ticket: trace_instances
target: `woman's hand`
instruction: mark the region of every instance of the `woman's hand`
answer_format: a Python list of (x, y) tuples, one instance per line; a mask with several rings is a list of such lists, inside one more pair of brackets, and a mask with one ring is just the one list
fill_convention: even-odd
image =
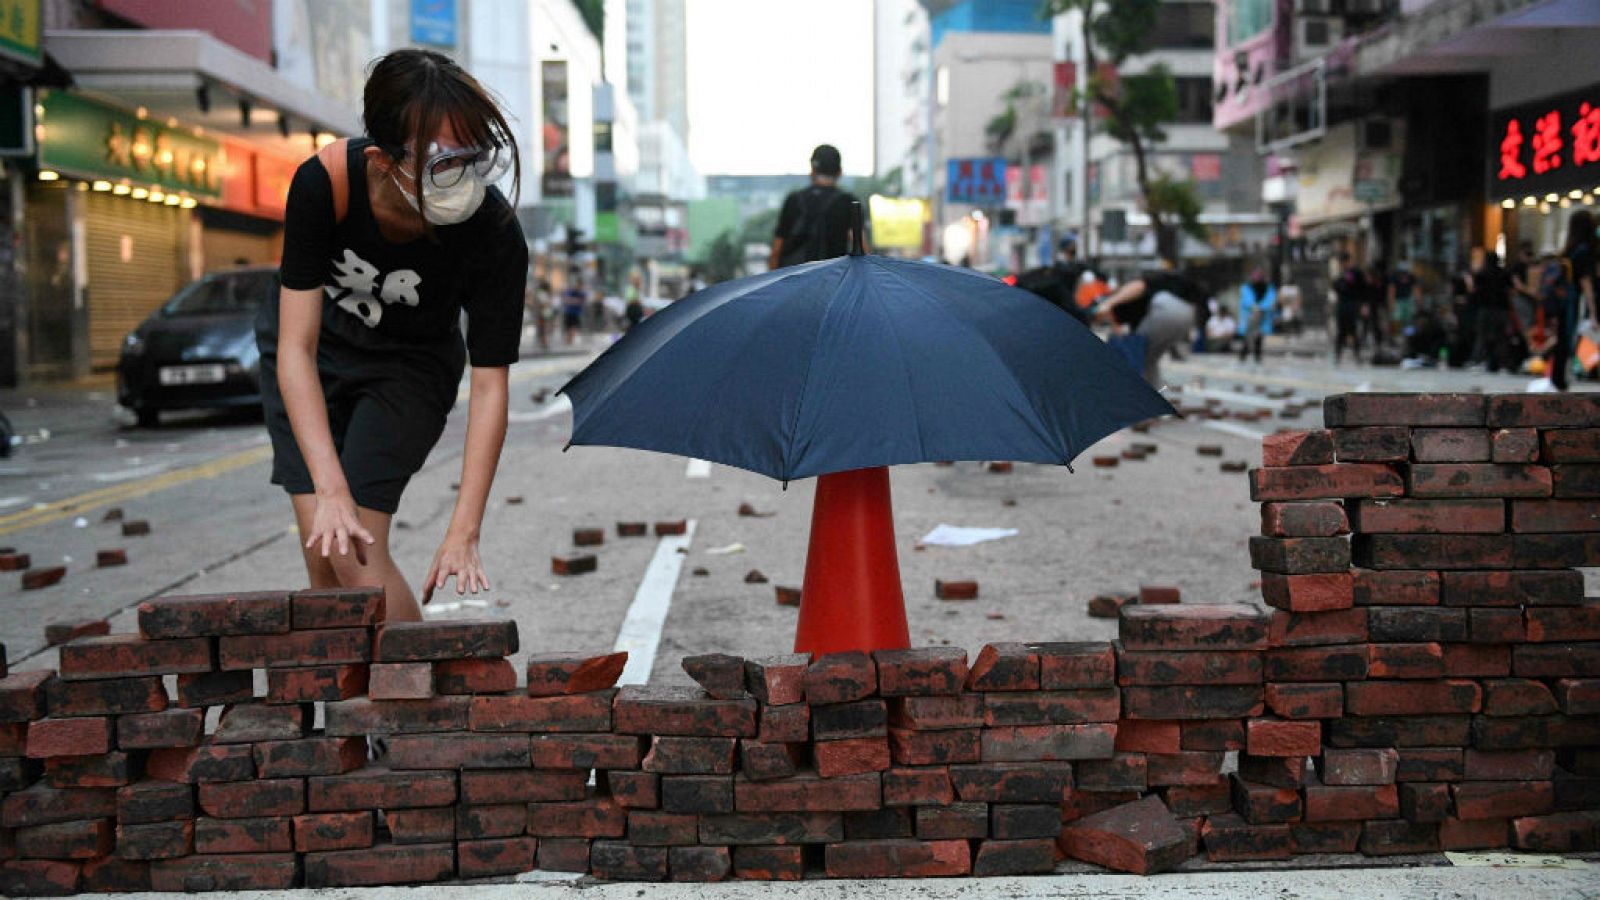
[(480, 558), (477, 539), (448, 532), (435, 556), (424, 584), (421, 603), (425, 605), (429, 603), (434, 590), (444, 588), (452, 575), (456, 578), (456, 589), (458, 594), (491, 590)]
[(375, 543), (375, 538), (360, 522), (355, 502), (348, 491), (329, 495), (318, 494), (311, 532), (305, 543), (306, 548), (312, 548), (320, 542), (320, 553), (323, 558), (330, 557), (330, 550), (335, 550), (339, 556), (349, 556), (353, 546), (356, 561), (364, 567), (367, 562), (365, 547)]

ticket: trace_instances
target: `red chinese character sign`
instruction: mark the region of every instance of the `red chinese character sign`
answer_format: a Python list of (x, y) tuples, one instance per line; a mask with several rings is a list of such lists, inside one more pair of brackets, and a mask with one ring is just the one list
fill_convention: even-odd
[(1491, 113), (1489, 168), (1489, 193), (1492, 200), (1514, 199), (1580, 190), (1588, 191), (1600, 187), (1600, 85), (1587, 89)]

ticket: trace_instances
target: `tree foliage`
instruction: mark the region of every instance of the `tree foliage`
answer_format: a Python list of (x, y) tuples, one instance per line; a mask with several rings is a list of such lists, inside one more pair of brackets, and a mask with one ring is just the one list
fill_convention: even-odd
[[(1158, 253), (1166, 259), (1177, 261), (1179, 229), (1204, 241), (1205, 230), (1198, 220), (1202, 205), (1191, 182), (1152, 173), (1148, 158), (1152, 146), (1166, 141), (1163, 124), (1176, 120), (1180, 109), (1172, 72), (1162, 63), (1135, 74), (1120, 75), (1122, 67), (1130, 58), (1150, 52), (1149, 36), (1154, 32), (1162, 0), (1041, 0), (1041, 14), (1049, 17), (1075, 11), (1081, 14), (1085, 69), (1090, 74), (1083, 92), (1086, 107), (1084, 116), (1103, 111), (1107, 133), (1128, 146), (1134, 157), (1140, 192), (1156, 236)], [(1103, 77), (1099, 64), (1107, 63), (1120, 74), (1115, 78)]]
[(744, 258), (743, 247), (733, 229), (725, 229), (713, 242), (708, 249), (703, 268), (708, 282), (713, 284), (739, 277), (742, 273)]
[(604, 27), (605, 23), (604, 0), (575, 0), (575, 5), (584, 22), (598, 42), (604, 43)]

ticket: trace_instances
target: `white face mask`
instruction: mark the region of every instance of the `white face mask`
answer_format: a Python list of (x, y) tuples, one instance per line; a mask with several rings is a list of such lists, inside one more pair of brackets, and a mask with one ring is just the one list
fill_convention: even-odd
[(482, 204), (486, 190), (484, 182), (474, 173), (467, 173), (454, 185), (448, 188), (442, 188), (425, 180), (423, 186), (423, 197), (425, 201), (425, 211), (415, 195), (394, 173), (403, 170), (396, 167), (390, 173), (400, 191), (414, 209), (421, 211), (428, 222), (440, 226), (458, 224), (471, 218)]

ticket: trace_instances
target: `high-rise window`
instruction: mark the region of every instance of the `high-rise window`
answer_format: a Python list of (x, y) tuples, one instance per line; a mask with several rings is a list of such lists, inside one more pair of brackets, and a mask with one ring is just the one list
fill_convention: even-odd
[(1169, 2), (1161, 4), (1157, 11), (1156, 24), (1150, 36), (1150, 46), (1161, 49), (1213, 49), (1215, 40), (1215, 4), (1210, 2)]
[(1229, 45), (1237, 45), (1265, 31), (1272, 25), (1274, 12), (1274, 0), (1230, 0), (1227, 9), (1227, 25)]

